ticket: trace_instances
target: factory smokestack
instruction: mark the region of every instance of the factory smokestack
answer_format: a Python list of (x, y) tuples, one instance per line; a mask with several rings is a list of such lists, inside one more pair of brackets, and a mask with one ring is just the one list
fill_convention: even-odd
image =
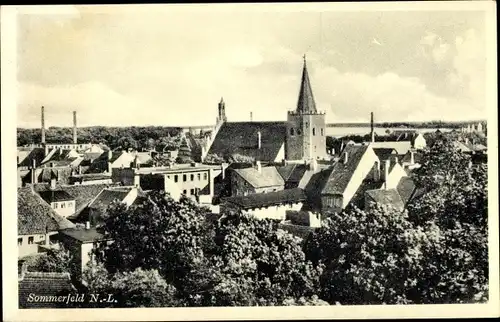
[(375, 113), (371, 112), (371, 124), (370, 122), (371, 128), (371, 142), (375, 142), (374, 124), (374, 114)]
[(77, 144), (77, 120), (76, 111), (73, 111), (73, 143), (76, 144)]
[(42, 106), (41, 109), (41, 143), (43, 144), (47, 143), (45, 141), (45, 125), (44, 110), (44, 106)]

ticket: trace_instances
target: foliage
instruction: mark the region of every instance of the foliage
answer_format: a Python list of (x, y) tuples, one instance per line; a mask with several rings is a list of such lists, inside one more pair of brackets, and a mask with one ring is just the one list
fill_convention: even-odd
[(414, 226), (407, 218), (407, 213), (396, 210), (390, 207), (376, 205), (368, 212), (357, 209), (331, 215), (324, 223), (322, 227), (309, 236), (304, 247), (308, 258), (317, 264), (325, 265), (324, 273), (321, 277), (321, 285), (320, 296), (330, 303), (339, 302), (343, 304), (394, 304), (411, 303), (412, 299), (408, 296), (413, 291), (418, 277), (425, 268), (425, 259), (428, 253), (432, 252), (433, 245), (439, 237), (434, 227), (423, 228)]
[(65, 249), (61, 244), (59, 249), (53, 248), (50, 249), (45, 253), (41, 255), (27, 265), (27, 270), (34, 272), (70, 272), (71, 266), (72, 257), (69, 251)]
[(188, 144), (186, 139), (184, 138), (181, 143), (181, 144), (179, 148), (178, 155), (176, 161), (178, 163), (188, 163), (193, 162), (191, 149)]
[(205, 163), (218, 164), (224, 163), (225, 161), (226, 160), (222, 157), (216, 154), (207, 154), (204, 160)]
[(250, 156), (234, 153), (235, 154), (231, 154), (228, 158), (228, 161), (231, 163), (253, 163), (255, 162), (255, 158)]

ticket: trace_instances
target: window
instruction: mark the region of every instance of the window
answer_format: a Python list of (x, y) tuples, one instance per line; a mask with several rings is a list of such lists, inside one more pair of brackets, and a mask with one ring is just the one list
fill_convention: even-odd
[(58, 204), (56, 203), (54, 203), (54, 209), (57, 209), (58, 208)]
[(321, 136), (325, 135), (324, 134), (324, 131), (322, 127), (320, 131), (321, 132)]
[(186, 182), (187, 180), (187, 176), (185, 173), (183, 176), (183, 181)]
[(191, 174), (190, 177), (191, 181), (194, 181), (194, 174)]
[(39, 235), (39, 240), (42, 240), (46, 237), (44, 235)]
[(315, 128), (313, 128), (312, 131), (312, 135), (315, 136), (316, 130), (315, 132)]
[(290, 131), (290, 135), (292, 135), (293, 137), (294, 133), (294, 128), (291, 128)]
[(187, 190), (183, 190), (183, 194), (186, 195), (187, 194)]
[(170, 175), (167, 175), (167, 178), (170, 179)]
[(23, 241), (23, 238), (18, 238), (17, 241), (18, 246), (21, 246)]
[(65, 206), (66, 206), (64, 202), (61, 203), (61, 208), (65, 208)]
[(34, 242), (34, 237), (30, 236), (32, 237), (28, 237), (28, 244), (33, 244)]
[(197, 174), (198, 180), (199, 182), (201, 179), (201, 174), (199, 173)]
[(191, 195), (195, 195), (195, 189), (190, 189), (190, 193)]
[(208, 176), (207, 173), (204, 173), (204, 180), (207, 180)]
[(175, 175), (174, 177), (174, 181), (177, 182), (178, 182), (178, 175)]
[(297, 131), (297, 135), (301, 135), (301, 131), (299, 128)]

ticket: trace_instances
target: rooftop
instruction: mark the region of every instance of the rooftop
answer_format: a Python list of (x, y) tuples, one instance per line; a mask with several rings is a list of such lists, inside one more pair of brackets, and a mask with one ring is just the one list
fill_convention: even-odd
[(274, 192), (262, 193), (251, 194), (246, 196), (238, 196), (226, 198), (222, 201), (233, 203), (245, 209), (259, 208), (264, 207), (283, 204), (292, 203), (302, 202), (306, 200), (306, 196), (304, 190), (299, 188), (292, 189), (287, 189), (279, 191)]
[(51, 302), (43, 301), (39, 302), (35, 301), (28, 302), (29, 294), (35, 294), (38, 296), (54, 296), (67, 295), (70, 293), (74, 293), (76, 290), (72, 284), (69, 273), (37, 272), (25, 272), (23, 277), (18, 281), (19, 293), (18, 291), (19, 304), (19, 308), (23, 309), (26, 308), (55, 308), (67, 305), (64, 303)]
[(368, 142), (368, 143), (373, 149), (378, 148), (392, 148), (396, 150), (398, 155), (403, 155), (407, 153), (411, 148), (411, 142), (409, 141), (382, 141), (380, 142)]
[(232, 170), (240, 176), (252, 186), (256, 188), (264, 187), (279, 186), (284, 185), (284, 181), (275, 166), (262, 166), (260, 172), (254, 167), (245, 168)]
[(64, 190), (47, 190), (45, 191), (40, 191), (39, 193), (43, 200), (44, 200), (48, 203), (56, 202), (65, 201), (75, 200), (75, 198)]
[(18, 235), (23, 235), (44, 234), (48, 231), (56, 231), (62, 229), (71, 228), (75, 225), (58, 214), (37, 194), (30, 189), (32, 187), (18, 188), (17, 205), (18, 203)]
[(396, 209), (400, 210), (404, 209), (405, 205), (401, 197), (396, 189), (377, 189), (375, 190), (370, 190), (366, 191), (366, 195), (374, 202), (379, 204), (392, 206)]
[(86, 229), (84, 228), (74, 228), (70, 229), (66, 229), (59, 232), (66, 236), (68, 236), (74, 239), (83, 243), (87, 243), (96, 241), (100, 241), (105, 239), (104, 235), (95, 228)]

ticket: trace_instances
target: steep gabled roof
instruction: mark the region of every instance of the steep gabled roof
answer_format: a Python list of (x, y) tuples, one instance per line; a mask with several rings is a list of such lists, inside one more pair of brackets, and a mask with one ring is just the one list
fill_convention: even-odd
[(96, 209), (103, 211), (105, 211), (110, 204), (116, 200), (122, 202), (129, 193), (131, 189), (104, 189), (98, 196), (88, 207)]
[(38, 296), (52, 296), (56, 297), (58, 296), (67, 295), (76, 291), (76, 288), (72, 285), (69, 273), (39, 272), (25, 272), (23, 277), (18, 282), (18, 286), (19, 290), (18, 294), (19, 302), (19, 308), (23, 309), (30, 308), (48, 308), (67, 307), (66, 303), (46, 301), (29, 301), (29, 294), (35, 294)]
[(44, 234), (48, 231), (50, 232), (73, 227), (75, 225), (58, 214), (37, 194), (28, 187), (17, 189), (18, 219), (18, 235), (23, 235)]
[(232, 170), (240, 176), (252, 186), (255, 188), (275, 186), (279, 186), (284, 185), (284, 181), (277, 170), (275, 166), (268, 166), (266, 167), (262, 166), (260, 172), (254, 167)]
[(305, 172), (307, 171), (307, 166), (304, 164), (289, 164), (281, 166), (276, 166), (276, 168), (280, 175), (282, 176), (283, 180), (287, 183), (299, 183), (303, 177)]
[(403, 155), (407, 153), (411, 148), (411, 142), (409, 141), (382, 141), (380, 142), (370, 142), (369, 144), (373, 149), (378, 148), (392, 148), (396, 150), (399, 155)]
[(387, 205), (391, 206), (396, 209), (400, 210), (404, 209), (405, 205), (401, 197), (396, 189), (377, 189), (375, 190), (370, 190), (366, 191), (366, 196), (368, 196), (372, 201), (383, 205)]
[(37, 165), (35, 166), (39, 166), (42, 162), (45, 157), (45, 152), (44, 148), (32, 148), (29, 153), (24, 159), (20, 160), (21, 161), (18, 165), (18, 166), (31, 167), (33, 164), (33, 159)]
[[(254, 158), (255, 160), (268, 161), (273, 161), (277, 158), (281, 148), (284, 145), (286, 136), (286, 122), (225, 122), (221, 127), (216, 136), (209, 150), (208, 154), (216, 154), (222, 157), (227, 157), (233, 154), (239, 154)], [(258, 148), (258, 132), (261, 132), (261, 149)]]
[(292, 203), (302, 202), (306, 200), (306, 196), (304, 190), (299, 188), (292, 189), (287, 189), (279, 191), (273, 192), (252, 194), (245, 196), (240, 196), (225, 198), (224, 201), (232, 203), (237, 205), (245, 209), (264, 207), (283, 204)]
[(396, 154), (397, 156), (397, 152), (396, 149), (392, 148), (388, 147), (390, 148), (373, 148), (373, 150), (381, 162), (382, 162), (390, 158), (392, 154), (393, 155)]
[[(365, 145), (350, 145), (345, 148), (340, 157), (338, 161), (332, 166), (332, 170), (329, 176), (325, 186), (322, 191), (322, 194), (343, 194), (345, 190), (360, 162), (363, 156), (369, 147)], [(348, 162), (344, 164), (344, 159), (346, 152), (348, 155)]]
[(412, 197), (415, 192), (416, 188), (416, 187), (412, 178), (406, 176), (401, 178), (396, 188), (405, 206)]
[(98, 229), (94, 227), (89, 229), (81, 228), (75, 228), (62, 230), (60, 233), (64, 235), (68, 236), (80, 242), (85, 243), (99, 241), (104, 240), (105, 238), (103, 234), (97, 230)]
[(50, 204), (50, 203), (55, 202), (65, 201), (76, 200), (73, 196), (66, 192), (62, 190), (46, 190), (48, 191), (43, 191), (39, 192), (39, 193), (43, 200)]
[(304, 63), (303, 68), (300, 88), (299, 92), (299, 96), (297, 105), (296, 112), (305, 114), (310, 113), (317, 113), (315, 102), (313, 95), (308, 73), (305, 58), (304, 59)]

